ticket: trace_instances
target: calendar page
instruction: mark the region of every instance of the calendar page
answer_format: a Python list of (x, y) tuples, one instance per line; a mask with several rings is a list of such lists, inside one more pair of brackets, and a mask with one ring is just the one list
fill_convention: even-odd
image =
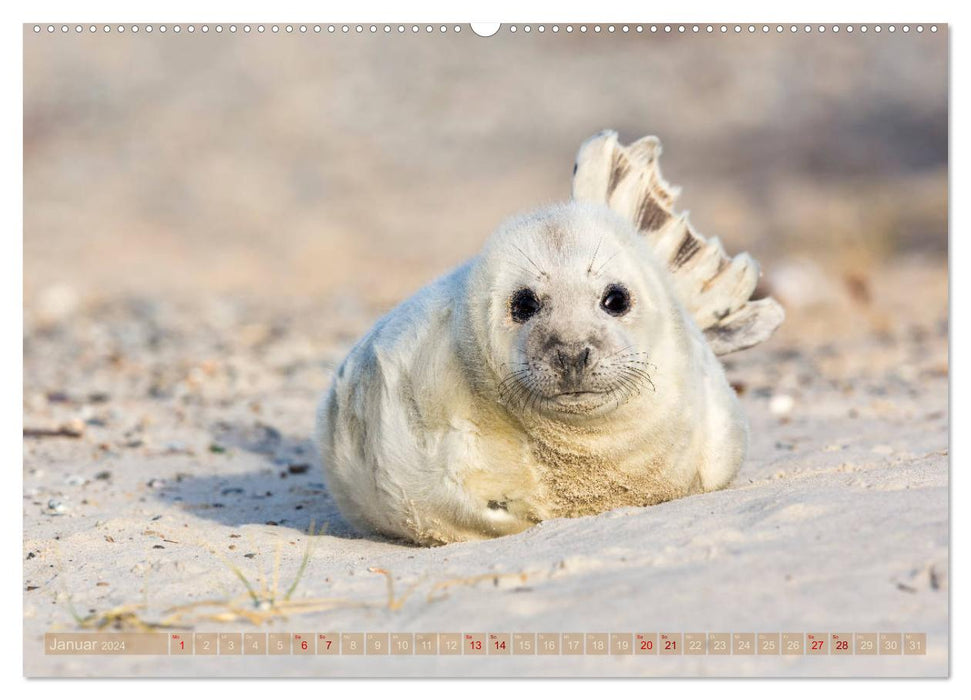
[(943, 677), (949, 669), (948, 26), (942, 23), (238, 23), (87, 23), (23, 25), (23, 659), (28, 677), (710, 677)]

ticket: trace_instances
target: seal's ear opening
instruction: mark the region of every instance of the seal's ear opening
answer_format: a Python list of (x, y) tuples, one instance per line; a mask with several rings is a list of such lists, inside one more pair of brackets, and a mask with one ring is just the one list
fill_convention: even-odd
[(658, 166), (662, 148), (658, 137), (646, 136), (628, 146), (620, 145), (616, 131), (604, 130), (593, 136), (580, 146), (575, 165), (572, 188), (573, 200), (604, 204), (630, 222), (647, 240), (658, 259), (667, 264), (677, 297), (707, 338), (713, 351), (720, 355), (750, 347), (767, 339), (782, 322), (785, 315), (781, 306), (771, 297), (752, 300), (759, 278), (759, 264), (745, 252), (730, 258), (717, 238), (705, 239), (689, 225), (687, 214), (675, 213), (674, 202), (679, 190), (666, 183)]

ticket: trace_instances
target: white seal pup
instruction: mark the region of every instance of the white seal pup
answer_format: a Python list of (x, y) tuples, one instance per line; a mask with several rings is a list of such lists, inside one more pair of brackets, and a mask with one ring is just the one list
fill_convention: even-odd
[(516, 533), (547, 518), (583, 516), (622, 506), (648, 505), (726, 486), (739, 470), (747, 449), (747, 423), (717, 356), (765, 340), (782, 320), (782, 310), (772, 299), (750, 300), (759, 274), (757, 264), (745, 253), (729, 260), (717, 240), (702, 239), (673, 208), (674, 192), (661, 177), (657, 164), (661, 146), (653, 136), (622, 147), (614, 132), (600, 132), (581, 147), (574, 172), (573, 201), (510, 220), (495, 232), (477, 257), (416, 293), (378, 322), (343, 361), (317, 412), (317, 435), (328, 488), (345, 518), (355, 527), (430, 545)]

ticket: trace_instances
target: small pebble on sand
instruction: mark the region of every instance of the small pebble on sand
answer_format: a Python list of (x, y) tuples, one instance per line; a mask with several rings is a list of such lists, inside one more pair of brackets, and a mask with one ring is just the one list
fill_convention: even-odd
[(787, 394), (776, 394), (771, 398), (769, 407), (772, 414), (778, 417), (784, 417), (790, 414), (794, 406), (794, 401), (793, 397)]
[(55, 499), (49, 499), (47, 506), (47, 510), (49, 514), (56, 515), (60, 515), (67, 512), (67, 507), (61, 500)]

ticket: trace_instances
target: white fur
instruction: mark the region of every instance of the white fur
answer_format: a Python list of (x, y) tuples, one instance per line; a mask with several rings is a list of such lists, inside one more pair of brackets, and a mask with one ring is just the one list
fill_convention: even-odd
[(663, 149), (657, 136), (646, 136), (627, 146), (620, 143), (616, 132), (605, 129), (581, 144), (576, 160), (572, 185), (573, 200), (604, 204), (635, 226), (649, 242), (656, 258), (671, 274), (676, 295), (718, 356), (751, 347), (769, 338), (785, 317), (783, 307), (770, 297), (752, 299), (760, 275), (758, 263), (745, 252), (729, 257), (717, 238), (706, 239), (690, 226), (686, 213), (677, 213), (673, 206), (679, 190), (669, 185), (661, 174), (659, 161)]
[[(670, 275), (655, 259), (648, 243), (631, 225), (602, 205), (572, 203), (556, 206), (510, 221), (494, 233), (479, 256), (424, 288), (385, 316), (349, 353), (317, 411), (317, 434), (328, 487), (345, 517), (356, 527), (428, 544), (486, 538), (520, 531), (545, 518), (588, 514), (623, 505), (641, 505), (726, 486), (738, 471), (747, 448), (747, 427), (735, 395), (703, 335), (676, 297)], [(555, 373), (556, 351), (543, 349), (555, 340), (571, 347), (594, 347), (578, 393), (559, 392), (565, 380)], [(510, 317), (510, 296), (528, 286), (544, 299), (541, 312), (523, 324)], [(629, 313), (613, 318), (600, 305), (604, 287), (622, 281), (634, 299)], [(525, 394), (508, 376), (517, 366), (533, 392)]]

